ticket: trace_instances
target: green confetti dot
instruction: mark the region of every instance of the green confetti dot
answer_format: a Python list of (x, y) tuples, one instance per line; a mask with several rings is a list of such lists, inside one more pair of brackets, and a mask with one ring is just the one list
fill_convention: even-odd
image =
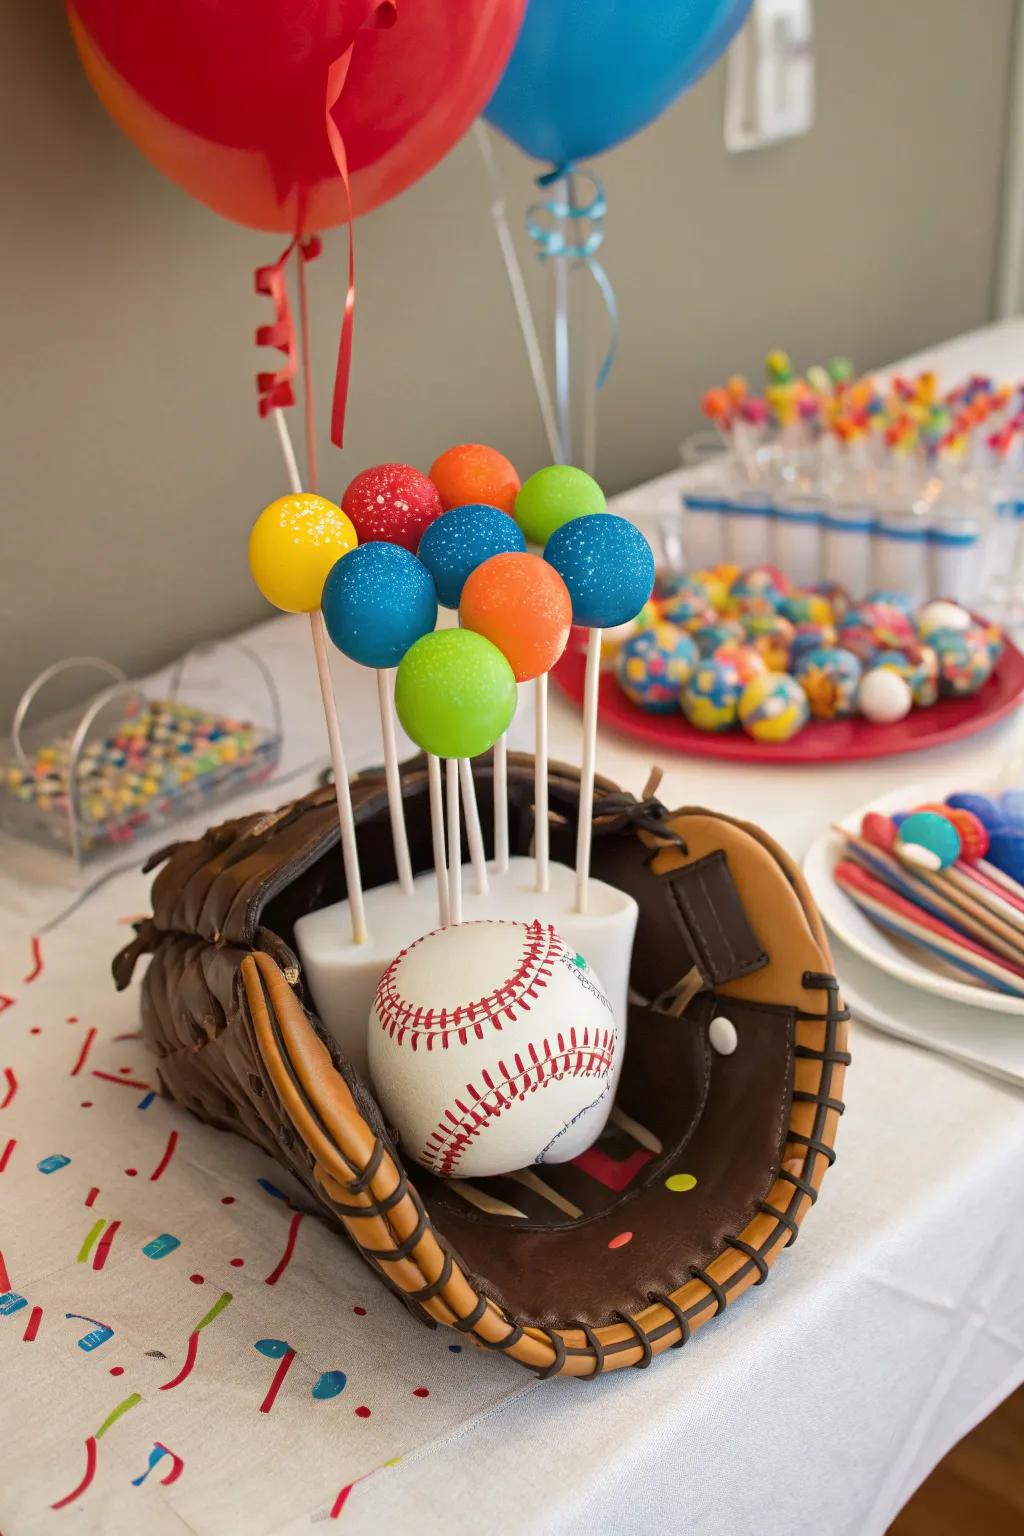
[(666, 1188), (672, 1192), (685, 1192), (693, 1189), (697, 1183), (696, 1177), (687, 1173), (678, 1173), (670, 1176), (665, 1180)]

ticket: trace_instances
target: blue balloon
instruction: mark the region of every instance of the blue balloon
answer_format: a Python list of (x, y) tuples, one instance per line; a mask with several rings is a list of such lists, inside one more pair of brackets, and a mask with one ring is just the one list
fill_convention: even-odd
[(470, 574), (483, 562), (495, 555), (526, 550), (525, 538), (513, 518), (497, 508), (486, 504), (469, 504), (449, 510), (429, 524), (422, 536), (418, 548), (418, 556), (432, 576), (440, 604), (456, 610), (460, 603), (463, 587)]
[(402, 546), (385, 542), (369, 542), (352, 549), (334, 564), (324, 584), (321, 607), (327, 630), (334, 645), (357, 663), (376, 669), (396, 667), (413, 643), (434, 629), (437, 616), (437, 598), (432, 578), (420, 559)]
[(588, 628), (610, 628), (635, 618), (652, 594), (655, 577), (654, 558), (647, 540), (632, 522), (611, 513), (595, 513), (569, 520), (550, 537), (544, 550), (544, 557), (561, 575), (571, 596), (574, 624)]
[(599, 153), (633, 135), (656, 118), (719, 58), (745, 20), (752, 0), (529, 0), (522, 28), (507, 68), (483, 115), (528, 154), (561, 167)]

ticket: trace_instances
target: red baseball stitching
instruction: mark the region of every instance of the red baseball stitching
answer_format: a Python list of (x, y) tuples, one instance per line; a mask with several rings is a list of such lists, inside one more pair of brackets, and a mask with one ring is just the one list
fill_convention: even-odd
[(470, 1104), (457, 1097), (429, 1138), (419, 1156), (419, 1163), (434, 1172), (446, 1176), (452, 1174), (467, 1147), (509, 1106), (550, 1083), (576, 1077), (601, 1078), (610, 1074), (615, 1058), (617, 1034), (614, 1028), (584, 1032), (580, 1040), (574, 1027), (568, 1031), (568, 1043), (562, 1034), (557, 1035), (557, 1049), (546, 1039), (542, 1042), (540, 1054), (532, 1043), (525, 1046), (531, 1060), (527, 1065), (519, 1053), (514, 1054), (515, 1072), (510, 1072), (504, 1061), (498, 1060), (499, 1082), (486, 1069), (482, 1072), (483, 1092), (470, 1082), (464, 1089)]
[(403, 958), (431, 935), (425, 935), (399, 953), (384, 973), (378, 986), (374, 1005), (382, 1027), (400, 1045), (407, 1041), (414, 1051), (423, 1037), (429, 1051), (437, 1042), (446, 1050), (453, 1035), (465, 1046), (471, 1033), (482, 1040), (486, 1023), (501, 1031), (503, 1019), (511, 1023), (520, 1013), (529, 1012), (531, 1003), (546, 986), (555, 964), (564, 951), (563, 941), (551, 926), (536, 920), (525, 926), (523, 953), (512, 975), (494, 991), (470, 1003), (451, 1010), (415, 1007), (400, 994), (396, 982), (396, 973)]

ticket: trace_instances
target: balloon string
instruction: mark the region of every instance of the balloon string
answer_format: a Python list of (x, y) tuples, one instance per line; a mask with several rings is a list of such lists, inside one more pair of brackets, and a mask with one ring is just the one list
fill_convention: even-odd
[[(527, 230), (540, 259), (561, 258), (580, 262), (587, 266), (601, 294), (608, 316), (610, 334), (608, 348), (597, 378), (597, 389), (603, 387), (616, 355), (619, 335), (619, 319), (615, 292), (606, 272), (596, 255), (605, 238), (604, 220), (607, 213), (607, 205), (602, 182), (593, 171), (575, 171), (572, 183), (568, 179), (569, 165), (558, 168), (538, 178), (537, 185), (545, 189), (567, 178), (565, 185), (575, 185), (575, 178), (585, 177), (592, 183), (593, 194), (588, 201), (578, 201), (575, 195), (566, 198), (554, 197), (532, 205), (527, 210)], [(583, 239), (568, 239), (560, 223), (568, 219), (578, 226), (581, 221), (589, 221), (593, 227)]]
[(331, 150), (344, 187), (347, 211), (348, 261), (348, 283), (338, 351), (332, 404), (331, 439), (339, 447), (343, 447), (345, 421), (350, 375), (355, 301), (355, 273), (353, 211), (347, 154), (343, 138), (332, 115), (345, 83), (352, 56), (352, 46), (331, 65), (328, 75), (326, 98), (326, 127)]
[(294, 326), (285, 275), (286, 264), (297, 242), (294, 238), (275, 263), (257, 269), (254, 278), (256, 292), (269, 298), (274, 305), (275, 317), (273, 323), (258, 327), (255, 333), (256, 346), (274, 347), (284, 354), (284, 361), (275, 371), (260, 371), (256, 378), (260, 417), (266, 417), (272, 410), (292, 406), (295, 402), (293, 382), (297, 369), (297, 353)]

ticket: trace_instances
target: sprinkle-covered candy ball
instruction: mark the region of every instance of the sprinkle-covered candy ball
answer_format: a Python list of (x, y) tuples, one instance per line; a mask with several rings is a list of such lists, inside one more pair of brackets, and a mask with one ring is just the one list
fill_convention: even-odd
[(995, 624), (980, 626), (989, 651), (993, 669), (997, 666), (1002, 657), (1005, 647), (1005, 638), (1001, 629)]
[(782, 615), (774, 612), (769, 614), (749, 616), (743, 621), (748, 642), (763, 656), (770, 671), (785, 672), (790, 667), (795, 628), (792, 623)]
[(459, 607), (460, 620), (464, 628), (485, 636), (505, 655), (518, 682), (527, 681), (549, 671), (564, 651), (572, 623), (571, 601), (564, 583), (553, 567), (536, 554), (513, 552), (495, 555), (476, 568), (465, 582)]
[(744, 731), (758, 741), (777, 743), (789, 741), (806, 725), (809, 713), (806, 695), (793, 677), (783, 673), (765, 673), (747, 683), (740, 698), (738, 709), (739, 719)]
[(838, 632), (832, 623), (821, 623), (803, 620), (795, 625), (790, 655), (790, 666), (794, 665), (801, 656), (812, 649), (835, 647), (838, 642)]
[(747, 632), (739, 621), (722, 618), (716, 618), (714, 622), (703, 622), (696, 627), (687, 629), (696, 642), (699, 653), (703, 657), (711, 656), (719, 647), (729, 644), (744, 644)]
[(429, 572), (416, 556), (398, 545), (377, 542), (358, 546), (334, 564), (324, 585), (321, 608), (332, 643), (343, 653), (364, 666), (380, 669), (397, 667), (410, 646), (434, 629), (437, 615), (436, 593)]
[(857, 693), (862, 673), (862, 667), (856, 656), (841, 647), (813, 649), (800, 658), (795, 669), (795, 676), (807, 697), (811, 714), (820, 719), (831, 720), (847, 718), (855, 712), (857, 705)]
[(683, 712), (689, 722), (700, 730), (712, 732), (724, 731), (733, 727), (738, 719), (738, 707), (743, 685), (735, 666), (728, 662), (710, 660), (700, 662), (684, 689), (681, 700)]
[(878, 724), (894, 723), (906, 717), (913, 707), (913, 697), (911, 687), (905, 678), (894, 668), (875, 666), (865, 672), (860, 682), (857, 694), (857, 706), (861, 715), (870, 722)]
[(395, 687), (395, 705), (401, 725), (420, 748), (439, 757), (469, 758), (488, 750), (505, 731), (513, 718), (517, 700), (516, 681), (510, 664), (488, 639), (467, 629), (445, 629), (424, 636), (411, 647), (399, 665)]
[(919, 636), (923, 639), (930, 639), (936, 632), (951, 630), (960, 630), (969, 628), (973, 621), (969, 612), (959, 604), (945, 599), (938, 599), (925, 604), (918, 612), (916, 618), (916, 625)]
[(286, 612), (313, 612), (319, 608), (325, 580), (334, 564), (359, 543), (351, 520), (335, 504), (317, 495), (303, 493), (283, 496), (265, 508), (255, 522), (249, 539), (248, 555), (251, 574), (262, 595), (276, 607)]
[(987, 643), (977, 627), (964, 630), (938, 630), (928, 637), (938, 659), (939, 689), (943, 695), (968, 696), (977, 692), (991, 676), (992, 662)]
[(913, 605), (911, 600), (905, 592), (897, 589), (879, 589), (870, 593), (865, 600), (868, 605), (898, 610), (909, 622), (913, 617)]
[(907, 684), (911, 692), (913, 704), (920, 708), (930, 708), (938, 699), (938, 658), (932, 646), (915, 646), (909, 651), (887, 650), (878, 652), (871, 666), (896, 672)]
[(461, 444), (446, 450), (431, 465), (429, 477), (436, 487), (445, 512), (457, 507), (478, 503), (494, 506), (510, 516), (514, 513), (515, 500), (520, 487), (519, 476), (511, 462), (497, 450), (482, 444)]
[(786, 578), (775, 566), (763, 565), (748, 568), (742, 572), (732, 585), (729, 596), (734, 602), (746, 598), (756, 597), (767, 600), (773, 607), (777, 608), (790, 585)]
[(649, 712), (671, 714), (679, 709), (681, 692), (698, 663), (697, 649), (691, 637), (675, 625), (660, 623), (626, 640), (620, 649), (616, 670), (617, 681), (624, 694), (639, 707)]
[(799, 590), (782, 597), (779, 604), (779, 611), (798, 627), (803, 624), (813, 624), (823, 627), (832, 625), (834, 616), (831, 605), (824, 596), (813, 591)]
[(443, 508), (437, 489), (429, 478), (411, 466), (389, 463), (365, 469), (351, 481), (343, 496), (342, 507), (353, 523), (361, 543), (379, 541), (397, 543), (415, 553), (428, 523), (442, 514)]
[(559, 572), (569, 591), (572, 602), (574, 623), (587, 628), (608, 628), (634, 618), (650, 598), (654, 584), (654, 560), (648, 541), (634, 524), (608, 512), (572, 518), (553, 534), (544, 549), (544, 558)]
[(516, 496), (514, 514), (517, 522), (528, 540), (538, 545), (545, 545), (556, 531), (571, 520), (584, 516), (606, 512), (606, 500), (600, 485), (581, 469), (566, 465), (552, 465), (539, 470), (525, 481)]
[(685, 589), (665, 598), (661, 604), (662, 615), (666, 620), (695, 633), (697, 629), (715, 624), (719, 617), (708, 602), (706, 595), (703, 591)]
[(936, 871), (955, 863), (960, 854), (960, 838), (956, 829), (946, 817), (932, 811), (915, 811), (900, 823), (895, 852), (906, 862), (928, 870)]
[(754, 678), (766, 674), (769, 670), (763, 656), (752, 646), (741, 643), (730, 642), (719, 647), (713, 654), (713, 660), (728, 663), (735, 667), (741, 681), (744, 686)]
[(430, 933), (399, 953), (381, 978), (370, 1014), (367, 1044), (371, 1074), (387, 1121), (396, 1126), (406, 1155), (436, 1175), (472, 1178), (493, 1176), (578, 1156), (596, 1139), (608, 1118), (622, 1061), (621, 1043), (608, 997), (587, 962), (547, 924), (482, 920), (463, 923)]
[(418, 555), (434, 580), (438, 599), (445, 608), (458, 608), (466, 578), (484, 561), (500, 553), (525, 551), (526, 543), (522, 533), (512, 518), (496, 507), (482, 504), (469, 504), (453, 508), (427, 526), (419, 545)]
[(838, 623), (848, 611), (851, 605), (850, 595), (844, 587), (837, 583), (828, 581), (823, 581), (813, 584), (812, 590), (826, 598), (830, 605), (834, 618), (834, 622)]

